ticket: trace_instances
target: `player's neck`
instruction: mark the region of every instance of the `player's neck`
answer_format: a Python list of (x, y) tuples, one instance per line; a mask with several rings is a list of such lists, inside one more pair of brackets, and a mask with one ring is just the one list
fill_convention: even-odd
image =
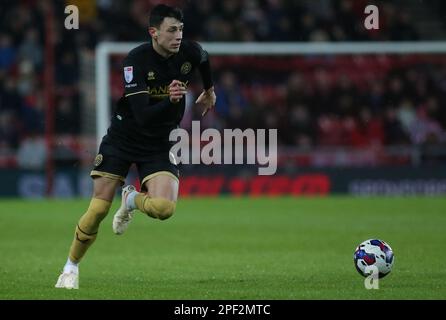
[(153, 41), (152, 42), (153, 49), (155, 50), (156, 54), (157, 53), (161, 56), (166, 59), (173, 55), (174, 54), (165, 50), (160, 46), (159, 46), (157, 42)]

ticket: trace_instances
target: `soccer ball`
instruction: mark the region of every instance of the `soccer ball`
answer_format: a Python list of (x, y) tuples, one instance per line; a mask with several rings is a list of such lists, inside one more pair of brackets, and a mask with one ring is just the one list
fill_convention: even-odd
[(369, 276), (372, 270), (369, 266), (373, 266), (377, 268), (379, 278), (383, 278), (391, 272), (394, 262), (394, 255), (392, 250), (390, 246), (385, 242), (381, 240), (377, 239), (370, 239), (361, 243), (356, 249), (354, 255), (354, 262), (356, 269), (361, 275), (365, 277)]

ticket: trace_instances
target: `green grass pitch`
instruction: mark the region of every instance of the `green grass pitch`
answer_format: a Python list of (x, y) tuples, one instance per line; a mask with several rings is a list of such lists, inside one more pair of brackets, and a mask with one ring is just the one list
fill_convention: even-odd
[[(159, 222), (138, 213), (124, 236), (115, 236), (111, 229), (112, 216), (121, 201), (116, 197), (109, 215), (102, 224), (97, 241), (91, 248), (80, 265), (80, 290), (55, 289), (54, 285), (65, 261), (72, 238), (75, 224), (88, 205), (88, 200), (44, 200), (40, 201), (0, 200), (0, 299), (244, 299), (446, 299), (446, 198), (365, 198), (331, 197), (326, 198), (198, 198), (180, 199), (175, 215), (169, 220)], [(375, 237), (382, 239), (391, 245), (395, 254), (395, 265), (391, 274), (379, 282), (379, 290), (365, 290), (364, 279), (354, 269), (352, 258), (355, 247), (364, 240)]]

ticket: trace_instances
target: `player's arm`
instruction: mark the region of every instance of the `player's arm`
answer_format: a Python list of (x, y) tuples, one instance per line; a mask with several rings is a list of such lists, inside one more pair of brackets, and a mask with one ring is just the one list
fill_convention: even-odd
[(159, 115), (173, 104), (177, 103), (183, 98), (186, 93), (186, 89), (183, 83), (177, 80), (173, 80), (169, 86), (169, 97), (155, 104), (150, 105), (150, 97), (148, 92), (146, 93), (137, 94), (128, 96), (128, 100), (130, 105), (136, 122), (141, 126), (143, 126), (157, 118)]
[(145, 73), (138, 62), (132, 57), (128, 56), (124, 61), (124, 80), (125, 96), (128, 101), (135, 120), (139, 125), (143, 126), (151, 121), (174, 103), (176, 103), (180, 101), (186, 93), (186, 90), (184, 86), (181, 82), (174, 80), (169, 86), (169, 97), (155, 104), (150, 105), (150, 97), (145, 80)]
[(216, 95), (215, 95), (209, 58), (209, 54), (197, 43), (193, 43), (195, 54), (197, 56), (199, 65), (198, 67), (202, 80), (204, 88), (203, 92), (201, 94), (196, 101), (196, 103), (201, 103), (206, 107), (203, 111), (202, 116), (204, 116), (210, 109), (214, 107), (216, 100)]

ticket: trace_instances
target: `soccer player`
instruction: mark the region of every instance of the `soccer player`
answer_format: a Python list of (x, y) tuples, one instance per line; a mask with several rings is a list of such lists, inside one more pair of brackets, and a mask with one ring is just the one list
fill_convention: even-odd
[(94, 183), (93, 194), (89, 207), (77, 224), (68, 259), (56, 284), (57, 288), (77, 289), (79, 281), (79, 263), (88, 249), (96, 239), (101, 221), (106, 217), (118, 187), (123, 185), (131, 164), (136, 164), (141, 184), (141, 192), (137, 192), (134, 186), (129, 185), (122, 189), (122, 202), (113, 219), (113, 232), (119, 235), (125, 232), (137, 209), (152, 218), (164, 220), (172, 216), (175, 210), (179, 185), (179, 170), (169, 151), (174, 142), (169, 142), (169, 133), (178, 126), (184, 114), (187, 85), (191, 78), (194, 70), (198, 68), (205, 88), (196, 101), (204, 105), (203, 115), (214, 106), (216, 101), (211, 74), (208, 53), (196, 42), (183, 40), (183, 15), (179, 9), (160, 4), (154, 7), (150, 15), (149, 33), (151, 40), (130, 51), (123, 63), (123, 73), (124, 93), (118, 103), (109, 128), (101, 143), (91, 174)]

